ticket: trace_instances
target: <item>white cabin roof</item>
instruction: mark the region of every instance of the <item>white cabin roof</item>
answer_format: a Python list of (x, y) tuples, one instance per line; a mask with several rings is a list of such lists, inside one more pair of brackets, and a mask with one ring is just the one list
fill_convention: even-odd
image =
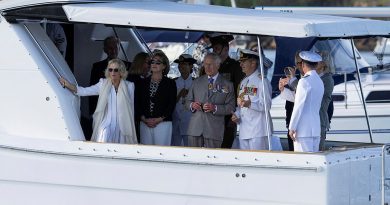
[(55, 4), (62, 4), (81, 3), (100, 3), (105, 2), (126, 1), (175, 1), (179, 1), (177, 0), (0, 0), (0, 10), (6, 10), (18, 8), (34, 6), (40, 5)]
[(333, 38), (363, 36), (390, 36), (390, 22), (384, 21), (321, 15), (306, 14), (284, 13), (251, 9), (235, 8), (218, 6), (186, 4), (173, 2), (168, 0), (164, 1), (160, 0), (146, 0), (142, 1), (132, 0), (20, 0), (4, 0), (0, 2), (0, 10), (5, 11), (18, 8), (40, 5), (51, 4), (62, 4), (65, 12), (69, 21), (78, 22), (131, 26), (170, 29), (219, 32), (260, 35), (295, 37), (312, 37)]
[(298, 37), (342, 37), (361, 36), (384, 35), (390, 35), (390, 22), (375, 20), (319, 15), (284, 13), (258, 10), (205, 5), (198, 5), (168, 2), (111, 2), (109, 3), (75, 4), (63, 6), (69, 21), (132, 26), (187, 30), (212, 31), (260, 35)]

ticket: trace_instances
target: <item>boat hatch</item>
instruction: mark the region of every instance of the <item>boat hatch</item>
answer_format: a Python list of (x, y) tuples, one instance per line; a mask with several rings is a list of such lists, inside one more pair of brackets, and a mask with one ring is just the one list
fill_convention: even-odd
[(69, 21), (76, 22), (95, 23), (117, 25), (156, 28), (201, 31), (214, 31), (231, 33), (261, 35), (295, 37), (301, 38), (306, 37), (318, 37), (322, 38), (378, 35), (383, 36), (389, 35), (390, 26), (390, 22), (342, 17), (326, 16), (314, 16), (296, 14), (244, 9), (223, 7), (219, 6), (212, 6), (185, 4), (170, 2), (111, 2), (109, 3), (71, 4), (63, 6), (65, 12)]

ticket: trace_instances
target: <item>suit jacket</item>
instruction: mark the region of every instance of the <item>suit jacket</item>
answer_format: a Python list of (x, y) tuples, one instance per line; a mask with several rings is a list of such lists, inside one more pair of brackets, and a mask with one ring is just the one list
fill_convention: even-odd
[[(137, 98), (139, 100), (137, 104), (140, 110), (140, 116), (144, 115), (147, 118), (153, 118), (164, 117), (164, 121), (172, 121), (172, 115), (175, 107), (176, 101), (176, 96), (177, 90), (175, 81), (171, 79), (164, 76), (160, 82), (158, 87), (156, 93), (152, 99), (150, 96), (150, 88), (151, 76), (142, 81), (139, 90)], [(150, 101), (155, 102), (153, 112), (150, 112)]]
[(329, 105), (332, 99), (332, 94), (334, 86), (334, 81), (331, 73), (324, 73), (321, 77), (321, 79), (324, 85), (324, 92), (323, 96), (320, 110), (320, 114), (321, 130), (326, 130), (330, 128), (329, 117), (327, 112), (328, 110)]
[(299, 80), (296, 92), (294, 107), (289, 127), (290, 130), (296, 130), (296, 137), (319, 137), (321, 129), (320, 126), (320, 120), (319, 113), (321, 105), (323, 95), (324, 91), (324, 87), (322, 81), (314, 69), (306, 73), (304, 77)]
[(190, 110), (190, 106), (192, 102), (199, 102), (203, 104), (207, 102), (211, 103), (217, 106), (217, 111), (214, 113), (208, 113), (201, 111), (196, 111), (192, 114), (189, 125), (187, 134), (191, 136), (201, 136), (201, 135), (205, 138), (223, 141), (224, 127), (225, 125), (224, 120), (224, 116), (231, 114), (234, 110), (235, 105), (234, 88), (232, 83), (219, 74), (209, 95), (208, 76), (204, 75), (193, 81), (193, 83), (189, 90), (185, 104), (186, 108)]
[[(271, 85), (267, 78), (264, 78), (264, 86), (265, 90), (263, 90), (263, 82), (260, 74), (257, 70), (249, 76), (243, 79), (239, 87), (239, 96), (242, 96), (246, 100), (251, 99), (251, 104), (248, 108), (244, 107), (237, 107), (235, 113), (240, 119), (240, 130), (239, 139), (252, 139), (258, 137), (267, 136), (267, 123), (266, 118), (268, 117), (269, 130), (272, 135), (273, 129), (272, 120), (270, 115), (270, 111), (272, 102), (271, 93), (272, 95), (272, 90)], [(266, 105), (267, 111), (265, 110), (264, 105)], [(263, 100), (265, 95), (265, 101)]]

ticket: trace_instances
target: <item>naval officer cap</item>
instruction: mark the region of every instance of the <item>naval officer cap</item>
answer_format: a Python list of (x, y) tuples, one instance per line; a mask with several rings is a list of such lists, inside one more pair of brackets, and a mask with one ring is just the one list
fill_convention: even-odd
[(233, 35), (228, 34), (216, 33), (211, 33), (213, 34), (208, 34), (208, 35), (210, 39), (211, 44), (214, 45), (223, 44), (227, 44), (234, 39)]
[(239, 52), (239, 61), (243, 61), (249, 59), (258, 59), (259, 57), (257, 52), (250, 50), (244, 49), (240, 49)]
[[(244, 49), (239, 49), (238, 53), (239, 55), (238, 59), (239, 61), (243, 61), (249, 59), (254, 59), (259, 60), (259, 57), (258, 52), (252, 50)], [(261, 52), (262, 54), (263, 61), (263, 65), (265, 69), (268, 69), (272, 67), (273, 63), (270, 59), (265, 56), (263, 52)]]
[(303, 61), (304, 60), (310, 62), (316, 63), (322, 61), (322, 57), (318, 54), (314, 52), (310, 51), (301, 51), (299, 54), (299, 55)]
[(194, 59), (191, 55), (187, 54), (183, 54), (181, 55), (180, 55), (178, 59), (174, 60), (174, 63), (189, 62), (191, 64), (193, 64), (197, 62), (198, 61)]

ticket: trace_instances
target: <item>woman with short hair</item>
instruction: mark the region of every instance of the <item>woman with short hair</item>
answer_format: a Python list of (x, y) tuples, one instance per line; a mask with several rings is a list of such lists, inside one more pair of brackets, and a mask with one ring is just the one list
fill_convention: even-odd
[(167, 146), (171, 144), (172, 128), (172, 114), (174, 110), (176, 102), (176, 86), (175, 81), (165, 76), (168, 74), (170, 66), (167, 56), (161, 51), (154, 51), (151, 63), (151, 69), (152, 75), (145, 79), (142, 83), (140, 90), (141, 94), (139, 100), (141, 121), (140, 126), (141, 143), (151, 145), (165, 145)]

